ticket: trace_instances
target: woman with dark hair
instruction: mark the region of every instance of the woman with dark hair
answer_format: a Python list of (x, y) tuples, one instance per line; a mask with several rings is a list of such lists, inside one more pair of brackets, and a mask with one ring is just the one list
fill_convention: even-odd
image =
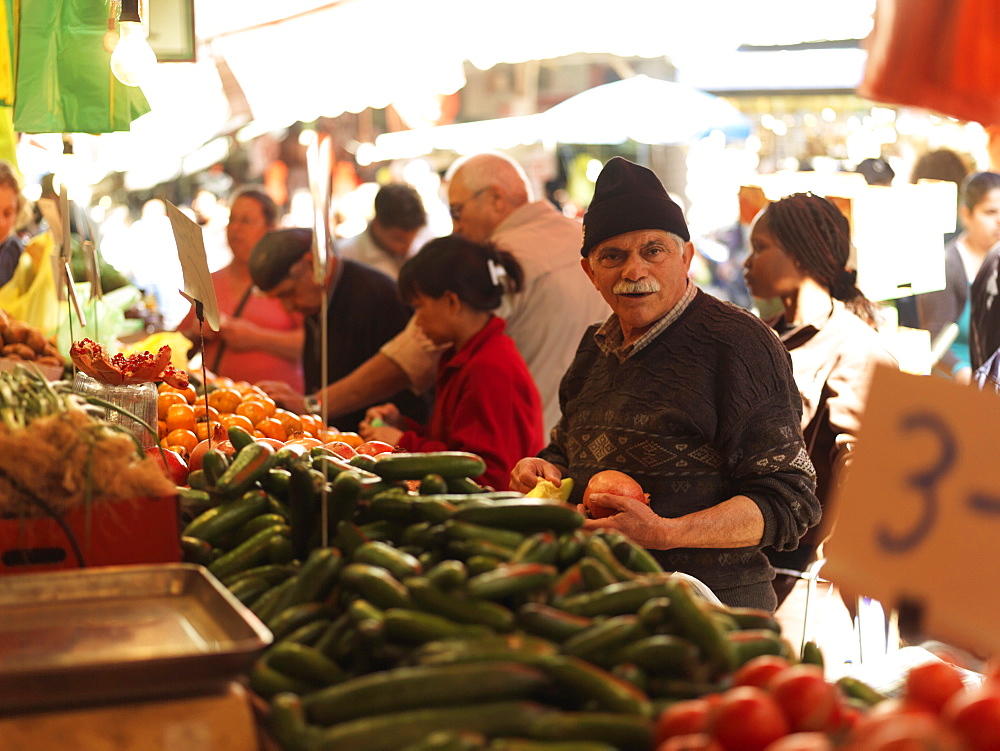
[[(928, 329), (934, 338), (950, 323), (957, 323), (958, 335), (937, 366), (937, 370), (961, 383), (970, 383), (973, 368), (970, 350), (971, 307), (969, 291), (991, 248), (1000, 243), (1000, 173), (980, 172), (968, 176), (961, 185), (959, 195), (959, 215), (962, 231), (945, 246), (945, 288), (916, 296), (921, 328)], [(984, 361), (978, 360), (975, 368)]]
[(538, 390), (514, 342), (504, 332), (506, 322), (492, 313), (500, 304), (504, 291), (519, 291), (524, 274), (515, 257), (492, 246), (476, 244), (456, 234), (432, 240), (402, 267), (398, 282), (401, 297), (415, 309), (416, 323), (436, 345), (452, 344), (440, 361), (435, 389), (435, 405), (429, 425), (423, 426), (401, 415), (396, 405), (388, 404), (370, 408), (358, 431), (368, 440), (379, 440), (410, 451), (462, 450), (480, 455), (488, 468), (480, 480), (497, 489), (507, 489), (511, 469), (521, 457), (534, 455), (545, 445), (541, 401)]
[(206, 366), (217, 375), (252, 383), (263, 380), (283, 381), (300, 393), (303, 388), (301, 356), (304, 340), (303, 325), (300, 315), (288, 313), (278, 301), (254, 294), (248, 265), (251, 251), (263, 236), (277, 227), (279, 208), (262, 188), (252, 186), (239, 190), (231, 200), (226, 234), (233, 261), (211, 275), (221, 317), (220, 329), (217, 333), (206, 326), (201, 333), (192, 307), (177, 329), (197, 343), (202, 332), (205, 338), (203, 356)]
[(27, 199), (23, 195), (21, 181), (13, 166), (8, 162), (0, 159), (0, 286), (4, 285), (12, 278), (24, 248), (23, 242), (15, 231), (27, 217), (29, 212)]
[(894, 358), (884, 349), (877, 335), (877, 307), (855, 286), (855, 272), (847, 268), (850, 249), (849, 221), (831, 201), (813, 194), (798, 193), (769, 204), (755, 219), (750, 234), (751, 252), (745, 262), (744, 276), (753, 295), (759, 299), (779, 298), (784, 310), (768, 321), (790, 353), (794, 377), (803, 400), (802, 426), (806, 445), (818, 475), (816, 493), (823, 507), (823, 520), (801, 539), (797, 550), (785, 552), (764, 549), (775, 567), (795, 573), (777, 575), (774, 583), (779, 603), (787, 596), (798, 577), (816, 558), (818, 546), (831, 530), (835, 518), (828, 501), (846, 463), (865, 400), (870, 369), (877, 363), (898, 367)]

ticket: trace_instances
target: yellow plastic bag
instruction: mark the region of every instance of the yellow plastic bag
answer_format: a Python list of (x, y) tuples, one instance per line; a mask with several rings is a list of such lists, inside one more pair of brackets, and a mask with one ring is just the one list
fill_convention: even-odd
[(162, 331), (154, 333), (139, 341), (128, 345), (122, 349), (122, 353), (126, 355), (141, 353), (145, 351), (156, 353), (161, 347), (168, 345), (171, 349), (171, 365), (180, 370), (185, 370), (189, 367), (186, 354), (192, 345), (191, 341), (178, 331)]
[(22, 254), (11, 280), (0, 288), (0, 308), (5, 310), (13, 317), (39, 330), (47, 337), (54, 333), (60, 317), (60, 310), (51, 258), (54, 252), (54, 244), (50, 234), (45, 232), (32, 239), (27, 249)]

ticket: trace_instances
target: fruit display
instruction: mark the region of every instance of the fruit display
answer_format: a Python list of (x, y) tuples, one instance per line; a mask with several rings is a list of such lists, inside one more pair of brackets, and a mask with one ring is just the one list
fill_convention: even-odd
[(147, 496), (170, 496), (176, 492), (175, 484), (164, 476), (155, 460), (147, 457), (131, 435), (115, 429), (88, 411), (88, 403), (74, 392), (68, 382), (50, 382), (22, 365), (12, 371), (0, 372), (0, 511), (10, 517), (51, 515), (85, 502), (97, 500), (121, 500)]
[[(225, 432), (231, 427), (240, 427), (256, 438), (269, 439), (279, 445), (289, 441), (301, 442), (309, 446), (336, 441), (344, 442), (353, 448), (365, 442), (358, 434), (340, 432), (325, 425), (319, 415), (297, 414), (281, 408), (262, 390), (246, 382), (220, 378), (212, 383), (209, 388), (198, 393), (193, 385), (178, 387), (166, 382), (160, 384), (157, 402), (158, 434), (162, 445), (189, 460), (199, 443), (208, 441), (211, 431), (221, 431), (218, 441), (225, 441)], [(208, 448), (207, 442), (198, 452)]]
[(0, 357), (15, 361), (26, 361), (56, 367), (60, 369), (64, 368), (65, 362), (53, 341), (49, 340), (37, 329), (12, 317), (5, 311), (0, 308)]
[(582, 515), (559, 500), (488, 490), (472, 481), (484, 471), (480, 457), (462, 452), (357, 454), (346, 461), (328, 447), (290, 443), (278, 448), (236, 426), (227, 431), (233, 454), (209, 449), (181, 497), (186, 519), (182, 542), (187, 560), (203, 564), (271, 629), (275, 641), (248, 674), (251, 688), (271, 703), (270, 728), (285, 748), (485, 748), (652, 749), (657, 716), (670, 704), (729, 689), (738, 670), (757, 655), (773, 655), (793, 664), (798, 658), (769, 612), (723, 606), (700, 597), (688, 581), (663, 572), (650, 555), (616, 531), (584, 531)]
[(155, 355), (147, 351), (126, 356), (121, 353), (112, 355), (100, 344), (86, 338), (71, 345), (70, 356), (73, 363), (78, 369), (90, 377), (102, 383), (114, 385), (138, 384), (162, 381), (178, 389), (185, 389), (188, 385), (188, 376), (185, 371), (176, 369), (170, 362), (171, 352), (169, 345), (161, 347)]

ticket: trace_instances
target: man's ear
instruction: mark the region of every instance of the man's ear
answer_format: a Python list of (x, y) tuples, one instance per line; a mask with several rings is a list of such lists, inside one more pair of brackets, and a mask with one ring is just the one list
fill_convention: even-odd
[(693, 243), (687, 240), (684, 245), (682, 251), (682, 258), (686, 269), (690, 269), (690, 266), (695, 250)]
[(589, 257), (585, 257), (581, 259), (581, 266), (593, 285), (597, 288), (597, 285), (594, 277), (594, 273), (590, 263)]

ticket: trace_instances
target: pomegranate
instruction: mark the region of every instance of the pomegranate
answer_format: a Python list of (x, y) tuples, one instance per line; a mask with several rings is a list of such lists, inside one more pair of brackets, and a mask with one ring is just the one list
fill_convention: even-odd
[(633, 498), (648, 505), (649, 499), (638, 482), (626, 474), (615, 470), (604, 470), (592, 476), (584, 492), (583, 503), (591, 518), (601, 518), (613, 515), (616, 511), (591, 502), (590, 497), (592, 493), (605, 493)]
[(146, 449), (146, 454), (152, 458), (159, 464), (165, 475), (178, 486), (186, 485), (189, 471), (187, 462), (177, 452), (164, 448), (161, 452), (158, 447), (154, 446)]

